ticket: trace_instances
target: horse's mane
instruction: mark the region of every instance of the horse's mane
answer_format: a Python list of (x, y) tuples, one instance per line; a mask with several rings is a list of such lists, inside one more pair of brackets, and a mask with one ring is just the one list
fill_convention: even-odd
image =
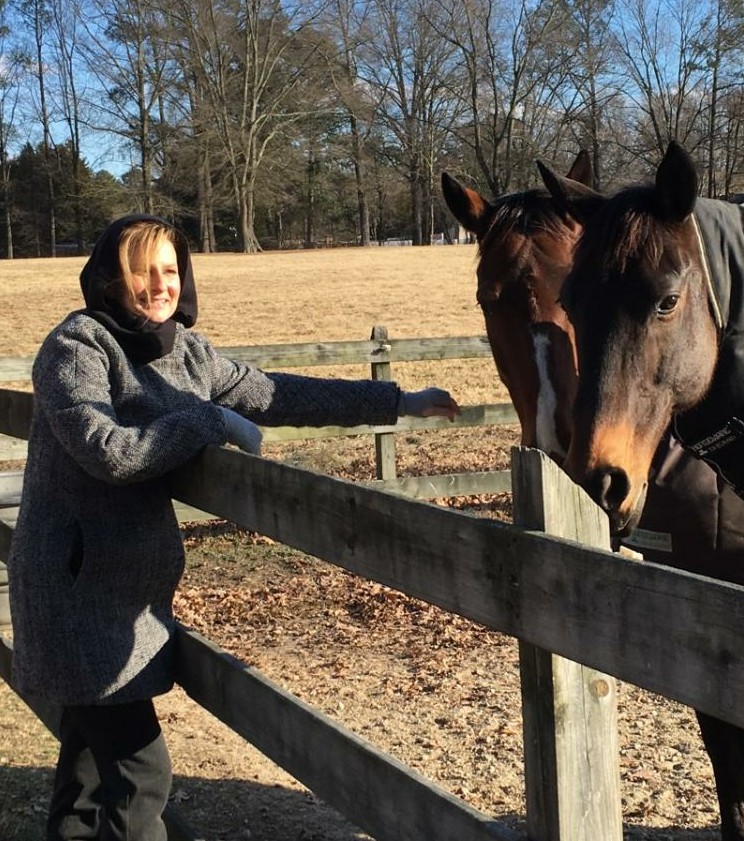
[(603, 275), (610, 267), (623, 273), (632, 261), (642, 257), (653, 265), (658, 265), (670, 231), (677, 228), (675, 224), (661, 222), (654, 213), (654, 188), (649, 185), (638, 185), (622, 189), (610, 197), (597, 215), (587, 223), (580, 247), (583, 259), (602, 270)]
[(492, 202), (494, 212), (487, 232), (480, 242), (479, 251), (481, 258), (489, 248), (500, 245), (503, 240), (515, 230), (525, 234), (530, 234), (540, 230), (545, 230), (558, 240), (567, 241), (569, 237), (569, 232), (561, 216), (555, 208), (550, 194), (544, 190), (535, 188), (501, 196)]

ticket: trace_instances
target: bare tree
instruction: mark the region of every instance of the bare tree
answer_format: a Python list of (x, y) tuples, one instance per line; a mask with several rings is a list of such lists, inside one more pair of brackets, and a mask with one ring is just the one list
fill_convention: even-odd
[(738, 157), (731, 144), (742, 135), (738, 124), (741, 118), (737, 105), (740, 100), (738, 95), (741, 85), (741, 68), (744, 52), (742, 41), (744, 34), (744, 8), (739, 0), (710, 0), (708, 12), (703, 18), (699, 31), (702, 39), (698, 46), (702, 54), (703, 68), (706, 74), (707, 135), (706, 139), (707, 153), (706, 169), (708, 197), (716, 197), (720, 192), (729, 193), (733, 163)]
[(671, 0), (667, 3), (650, 4), (640, 0), (619, 0), (619, 13), (616, 18), (618, 41), (624, 66), (630, 78), (625, 94), (635, 106), (634, 118), (637, 126), (637, 138), (632, 151), (638, 157), (654, 161), (664, 152), (670, 140), (675, 139), (693, 151), (701, 142), (701, 115), (705, 110), (706, 75), (703, 70), (704, 56), (701, 45), (705, 40), (706, 19), (700, 16), (697, 0)]
[(77, 88), (79, 76), (76, 64), (78, 57), (78, 27), (81, 16), (81, 12), (78, 0), (50, 0), (50, 35), (57, 74), (58, 106), (67, 129), (69, 147), (71, 152), (73, 203), (73, 210), (75, 218), (75, 231), (78, 253), (84, 253), (82, 179), (81, 125), (80, 101)]
[(375, 98), (371, 90), (363, 85), (359, 68), (359, 49), (374, 38), (374, 30), (369, 24), (370, 2), (358, 2), (354, 0), (333, 0), (328, 5), (324, 19), (324, 25), (336, 52), (326, 56), (329, 72), (348, 122), (349, 138), (349, 153), (354, 169), (358, 208), (360, 245), (370, 245), (370, 212), (366, 146), (379, 106), (379, 97)]
[(718, 196), (729, 197), (733, 194), (744, 194), (744, 90), (738, 85), (722, 90), (718, 98), (716, 113), (717, 115), (718, 135), (715, 153), (715, 174), (714, 188)]
[(140, 189), (139, 203), (145, 212), (153, 212), (155, 207), (153, 185), (158, 157), (162, 150), (159, 133), (162, 117), (160, 111), (169, 80), (167, 74), (169, 67), (161, 33), (162, 23), (155, 0), (90, 0), (92, 12), (87, 19), (88, 42), (85, 48), (88, 72), (96, 78), (101, 90), (105, 92), (103, 100), (97, 103), (98, 118), (95, 128), (108, 130), (133, 145), (137, 152)]
[(434, 193), (436, 150), (442, 145), (456, 118), (458, 103), (448, 93), (452, 86), (449, 76), (453, 71), (455, 50), (450, 42), (442, 38), (432, 22), (437, 9), (426, 0), (377, 0), (371, 21), (375, 35), (362, 49), (363, 74), (367, 83), (377, 91), (382, 103), (381, 118), (397, 163), (408, 181), (411, 207), (412, 240), (414, 244), (430, 243)]
[(614, 104), (621, 96), (614, 69), (617, 61), (617, 46), (611, 27), (615, 14), (615, 0), (567, 0), (566, 6), (568, 14), (565, 23), (564, 38), (560, 44), (567, 75), (561, 91), (565, 112), (565, 119), (578, 147), (588, 149), (593, 157), (594, 189), (602, 189), (605, 169), (604, 150), (609, 141), (610, 122)]
[(6, 257), (12, 260), (14, 256), (11, 177), (12, 171), (11, 144), (17, 137), (16, 117), (20, 93), (21, 79), (26, 71), (27, 63), (24, 56), (17, 50), (11, 39), (11, 29), (7, 26), (5, 18), (5, 3), (0, 1), (0, 187), (4, 212)]
[(311, 81), (319, 54), (312, 27), (318, 12), (311, 3), (286, 5), (277, 0), (174, 0), (180, 25), (186, 33), (190, 55), (189, 66), (199, 75), (199, 88), (205, 96), (211, 122), (220, 145), (220, 155), (230, 178), (237, 212), (237, 248), (245, 252), (261, 250), (255, 231), (255, 196), (257, 176), (269, 146), (277, 140), (288, 126), (315, 111), (321, 103), (302, 100), (302, 91)]
[(218, 250), (215, 229), (215, 193), (213, 183), (213, 165), (214, 151), (219, 145), (219, 140), (212, 126), (211, 113), (200, 67), (192, 65), (192, 54), (188, 31), (184, 31), (177, 23), (178, 17), (170, 15), (172, 25), (168, 35), (176, 64), (179, 69), (177, 81), (169, 88), (168, 94), (174, 114), (181, 116), (176, 136), (178, 140), (178, 153), (170, 156), (170, 164), (185, 172), (193, 185), (195, 179), (196, 206), (195, 213), (198, 221), (199, 249), (204, 253), (213, 253)]
[(47, 192), (47, 213), (49, 252), (51, 256), (56, 256), (56, 206), (52, 153), (51, 122), (47, 92), (47, 86), (45, 52), (45, 37), (50, 21), (50, 14), (48, 0), (22, 0), (20, 7), (21, 14), (30, 31), (33, 43), (33, 72), (38, 94), (38, 114), (42, 129), (42, 146), (45, 171), (45, 181)]
[(462, 99), (463, 116), (457, 131), (458, 142), (471, 149), (479, 174), (495, 195), (532, 181), (534, 177), (534, 156), (552, 155), (561, 143), (558, 93), (567, 70), (558, 47), (567, 13), (561, 4), (546, 0), (529, 3), (523, 0), (438, 0), (438, 33), (456, 48), (459, 59), (460, 78), (449, 94)]

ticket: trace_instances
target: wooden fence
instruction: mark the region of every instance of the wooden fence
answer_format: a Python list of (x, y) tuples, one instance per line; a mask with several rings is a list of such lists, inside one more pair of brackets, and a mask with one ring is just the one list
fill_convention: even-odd
[[(411, 431), (494, 425), (519, 422), (512, 403), (466, 405), (461, 416), (452, 422), (442, 418), (401, 418), (394, 427), (378, 426), (305, 428), (285, 427), (264, 429), (264, 442), (349, 436), (363, 434), (374, 436), (377, 488), (403, 493), (409, 497), (429, 499), (459, 495), (497, 493), (510, 489), (509, 472), (487, 471), (419, 477), (396, 477), (395, 435)], [(269, 370), (346, 365), (368, 365), (373, 379), (393, 379), (392, 363), (454, 359), (491, 358), (491, 350), (484, 336), (439, 338), (391, 339), (385, 327), (374, 327), (369, 341), (356, 341), (219, 348), (222, 355)], [(34, 356), (0, 358), (0, 383), (30, 381)], [(26, 453), (26, 442), (15, 437), (0, 435), (0, 461), (22, 459)]]
[[(744, 588), (648, 563), (639, 563), (591, 546), (609, 545), (604, 515), (542, 453), (516, 449), (512, 468), (516, 526), (506, 525), (223, 448), (208, 447), (197, 460), (175, 473), (174, 488), (178, 499), (368, 578), (520, 639), (528, 834), (536, 841), (620, 841), (622, 835), (616, 731), (614, 675), (744, 728)], [(192, 631), (180, 626), (177, 635), (177, 681), (194, 699), (378, 841), (453, 839), (515, 841), (522, 839), (494, 816), (482, 814), (294, 697)], [(0, 393), (0, 432), (26, 435), (29, 395)], [(9, 682), (13, 645), (5, 638), (0, 646), (0, 674)], [(169, 809), (170, 838), (186, 839), (189, 832)], [(5, 558), (13, 528), (0, 523), (0, 557)], [(32, 707), (54, 729), (58, 714), (53, 706)]]

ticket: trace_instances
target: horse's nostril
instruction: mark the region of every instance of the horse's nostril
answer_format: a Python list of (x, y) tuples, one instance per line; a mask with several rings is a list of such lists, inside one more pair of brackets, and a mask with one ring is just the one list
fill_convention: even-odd
[(596, 470), (591, 477), (589, 491), (591, 495), (595, 500), (605, 511), (610, 512), (616, 511), (630, 494), (630, 481), (626, 472), (620, 468), (611, 467)]

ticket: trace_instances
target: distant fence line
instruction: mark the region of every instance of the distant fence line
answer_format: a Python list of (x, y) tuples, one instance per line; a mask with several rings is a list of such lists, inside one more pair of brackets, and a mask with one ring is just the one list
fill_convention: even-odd
[[(267, 427), (263, 429), (265, 442), (285, 442), (295, 440), (363, 435), (374, 435), (376, 474), (374, 483), (387, 490), (396, 491), (412, 497), (426, 499), (449, 496), (499, 493), (510, 489), (509, 471), (487, 471), (402, 478), (397, 476), (395, 436), (400, 433), (421, 430), (496, 425), (519, 422), (511, 402), (465, 406), (461, 415), (452, 422), (442, 418), (401, 417), (395, 425), (346, 427)], [(372, 379), (391, 380), (393, 363), (492, 357), (486, 336), (395, 339), (390, 337), (385, 327), (375, 326), (369, 340), (226, 347), (217, 349), (224, 356), (268, 370), (356, 364), (368, 365)], [(0, 383), (30, 381), (34, 355), (19, 357), (0, 357)], [(0, 460), (21, 460), (26, 456), (26, 442), (9, 436), (0, 436)], [(24, 398), (18, 396), (13, 410), (17, 413), (31, 410), (29, 401), (23, 409)]]

